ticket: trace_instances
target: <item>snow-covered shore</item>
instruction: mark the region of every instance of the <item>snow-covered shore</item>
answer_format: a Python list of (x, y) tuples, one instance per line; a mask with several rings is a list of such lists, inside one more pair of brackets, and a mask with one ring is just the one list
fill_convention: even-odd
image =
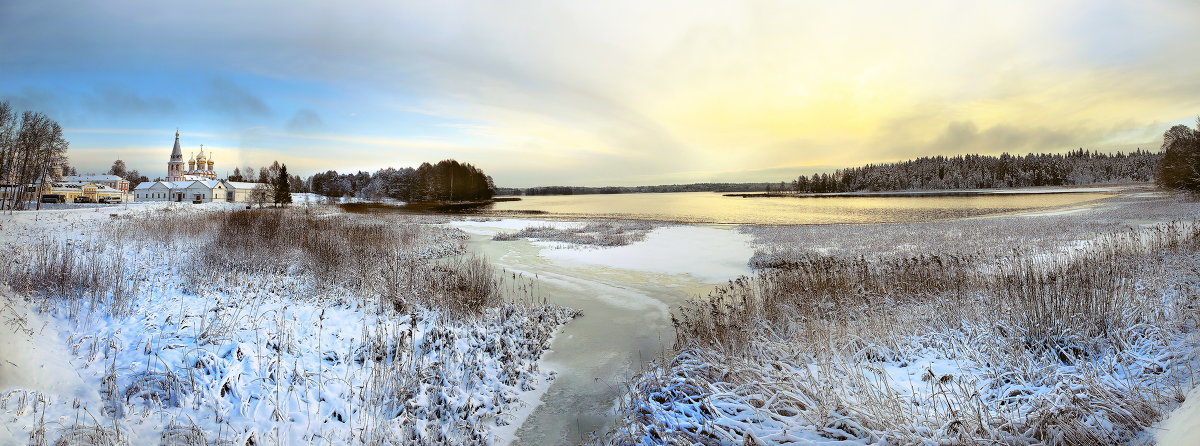
[[(81, 209), (18, 213), (2, 221), (10, 264), (3, 269), (3, 356), (9, 360), (0, 366), (0, 444), (326, 444), (389, 442), (409, 444), (477, 444), (494, 442), (496, 429), (509, 423), (531, 393), (554, 377), (538, 364), (552, 337), (577, 311), (527, 300), (486, 304), (474, 314), (415, 295), (387, 299), (382, 294), (395, 287), (382, 264), (408, 268), (399, 274), (433, 280), (414, 291), (445, 300), (461, 286), (506, 287), (487, 277), (472, 278), (454, 262), (430, 264), (420, 259), (464, 252), (457, 230), (405, 221), (371, 223), (361, 230), (377, 238), (394, 229), (395, 243), (411, 245), (375, 260), (345, 259), (351, 264), (375, 269), (361, 275), (316, 274), (313, 255), (338, 255), (324, 250), (321, 239), (299, 227), (292, 241), (260, 248), (288, 247), (271, 253), (255, 253), (256, 246), (228, 246), (251, 257), (249, 261), (205, 252), (223, 248), (212, 238), (226, 236), (206, 225), (236, 216), (221, 213), (225, 207), (160, 204), (103, 209)], [(318, 209), (294, 221), (354, 230), (355, 222), (338, 223), (340, 217)], [(98, 283), (83, 294), (59, 294), (56, 284), (93, 279)], [(49, 283), (39, 274), (39, 266), (73, 264)], [(153, 227), (181, 233), (135, 235), (135, 231)], [(383, 279), (363, 286), (360, 277)]]

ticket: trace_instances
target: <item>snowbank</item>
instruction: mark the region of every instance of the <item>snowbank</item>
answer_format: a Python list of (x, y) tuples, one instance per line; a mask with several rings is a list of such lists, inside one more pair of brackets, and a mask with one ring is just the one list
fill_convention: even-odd
[(1200, 386), (1191, 390), (1182, 406), (1171, 413), (1152, 430), (1156, 432), (1156, 441), (1159, 446), (1194, 446), (1200, 444)]

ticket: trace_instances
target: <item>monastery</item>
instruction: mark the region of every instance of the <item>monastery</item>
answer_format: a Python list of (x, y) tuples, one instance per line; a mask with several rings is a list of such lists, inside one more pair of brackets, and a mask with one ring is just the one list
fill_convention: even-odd
[(249, 202), (253, 191), (260, 183), (236, 182), (225, 180), (218, 180), (211, 152), (206, 156), (202, 146), (199, 154), (192, 157), (186, 162), (186, 171), (180, 140), (180, 134), (177, 130), (174, 143), (167, 166), (166, 180), (140, 183), (133, 191), (135, 201), (169, 201), (198, 203), (213, 202)]

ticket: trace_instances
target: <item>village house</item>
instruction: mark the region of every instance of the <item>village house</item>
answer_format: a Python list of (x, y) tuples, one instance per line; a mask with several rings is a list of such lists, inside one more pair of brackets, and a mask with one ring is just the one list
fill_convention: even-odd
[(235, 182), (226, 180), (225, 184), (227, 192), (227, 201), (234, 202), (249, 202), (253, 201), (252, 193), (256, 187), (263, 186), (262, 183), (244, 182)]
[[(80, 184), (91, 183), (104, 186), (119, 191), (123, 194), (128, 193), (129, 189), (129, 181), (116, 175), (98, 175), (56, 176), (56, 182), (67, 183), (76, 183)], [(61, 173), (61, 169), (55, 169), (54, 172)]]
[(187, 180), (185, 181), (162, 181), (146, 182), (138, 185), (134, 192), (134, 199), (138, 201), (168, 201), (198, 203), (233, 201), (224, 180)]
[(90, 182), (71, 182), (55, 181), (43, 185), (39, 194), (42, 202), (53, 203), (118, 203), (127, 199), (126, 193), (102, 183)]

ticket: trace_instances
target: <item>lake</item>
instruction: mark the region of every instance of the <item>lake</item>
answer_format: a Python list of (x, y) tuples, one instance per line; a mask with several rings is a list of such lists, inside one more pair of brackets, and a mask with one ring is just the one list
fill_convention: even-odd
[(637, 219), (699, 223), (750, 224), (786, 225), (791, 224), (847, 224), (907, 222), (945, 220), (987, 215), (1079, 206), (1114, 195), (1101, 192), (1011, 194), (969, 196), (869, 197), (789, 197), (755, 198), (727, 197), (719, 193), (690, 192), (685, 193), (605, 194), (589, 195), (523, 196), (520, 201), (498, 202), (473, 211), (480, 214), (502, 216), (518, 215), (557, 218), (602, 218)]

